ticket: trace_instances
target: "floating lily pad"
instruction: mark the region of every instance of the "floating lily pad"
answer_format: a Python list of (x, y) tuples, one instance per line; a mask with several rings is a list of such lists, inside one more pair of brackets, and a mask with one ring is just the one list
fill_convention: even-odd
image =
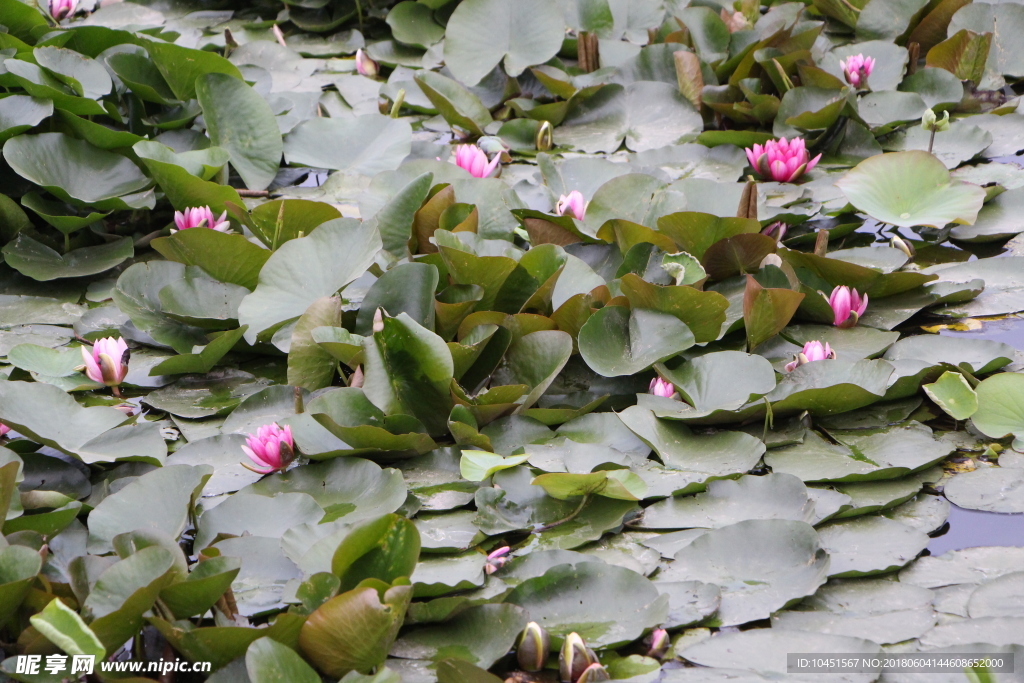
[(951, 179), (944, 165), (933, 156), (923, 151), (908, 151), (874, 156), (866, 159), (836, 183), (856, 207), (879, 221), (901, 226), (928, 225), (939, 228), (950, 222), (973, 224), (984, 201), (984, 192), (980, 187)]
[(555, 566), (541, 576), (524, 581), (511, 592), (506, 600), (523, 608), (531, 620), (536, 621), (558, 639), (572, 632), (578, 632), (591, 647), (613, 647), (627, 643), (637, 638), (646, 630), (664, 621), (667, 615), (669, 599), (658, 592), (657, 586), (642, 576), (624, 568), (599, 563), (588, 562)]
[(818, 536), (810, 525), (804, 522), (784, 520), (749, 520), (707, 532), (679, 551), (670, 567), (659, 574), (659, 580), (672, 581), (698, 580), (718, 585), (722, 590), (722, 599), (716, 620), (725, 627), (768, 617), (775, 611), (814, 593), (825, 582), (829, 567), (828, 556), (819, 543)]
[(868, 516), (846, 521), (833, 522), (820, 527), (818, 531), (822, 545), (827, 550), (831, 560), (829, 575), (839, 577), (856, 577), (895, 571), (912, 561), (929, 544), (929, 537), (924, 533), (883, 517)]

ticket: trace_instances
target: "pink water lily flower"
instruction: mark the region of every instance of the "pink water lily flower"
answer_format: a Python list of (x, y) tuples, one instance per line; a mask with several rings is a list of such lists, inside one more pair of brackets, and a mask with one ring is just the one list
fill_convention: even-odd
[(227, 211), (223, 212), (219, 218), (216, 218), (209, 205), (200, 207), (188, 208), (183, 212), (175, 212), (174, 221), (177, 228), (171, 230), (172, 234), (182, 230), (202, 227), (225, 233), (230, 232), (230, 224), (227, 218)]
[(836, 359), (836, 352), (830, 348), (829, 344), (814, 340), (806, 343), (801, 351), (792, 362), (788, 363), (785, 367), (786, 372), (791, 372), (798, 367), (807, 363), (829, 359)]
[(779, 182), (793, 182), (806, 172), (814, 168), (822, 156), (820, 154), (810, 160), (803, 138), (795, 138), (788, 140), (784, 137), (777, 140), (769, 140), (764, 145), (756, 144), (745, 150), (749, 163), (763, 179)]
[(4, 424), (0, 423), (0, 439), (4, 436), (10, 431), (10, 427)]
[(829, 298), (829, 303), (833, 310), (834, 316), (834, 326), (845, 329), (854, 327), (865, 313), (868, 303), (868, 294), (860, 295), (856, 290), (846, 286), (836, 286)]
[(126, 342), (120, 338), (108, 337), (96, 341), (91, 348), (82, 345), (81, 351), (85, 365), (84, 370), (88, 378), (96, 382), (112, 387), (117, 387), (124, 379), (128, 372), (128, 366), (130, 353)]
[(290, 426), (280, 427), (276, 422), (259, 427), (256, 434), (248, 436), (246, 446), (241, 447), (252, 461), (253, 465), (244, 462), (240, 463), (249, 470), (262, 474), (267, 474), (287, 468), (295, 458), (294, 440)]
[(502, 568), (509, 560), (510, 547), (505, 546), (495, 550), (486, 556), (485, 574), (492, 574)]
[(489, 163), (487, 155), (479, 146), (466, 144), (457, 146), (455, 157), (456, 165), (470, 173), (474, 178), (486, 178), (493, 172), (500, 162), (500, 154), (495, 156)]
[(673, 384), (659, 377), (654, 378), (649, 385), (649, 393), (656, 396), (670, 398), (675, 394), (675, 388)]
[(365, 53), (363, 49), (358, 49), (356, 53), (355, 59), (357, 71), (360, 75), (375, 79), (379, 73), (379, 64)]
[(49, 13), (55, 20), (59, 21), (74, 14), (77, 8), (78, 0), (50, 0), (49, 5)]
[(861, 53), (840, 61), (840, 65), (844, 72), (847, 82), (857, 88), (867, 87), (867, 80), (873, 70), (875, 63), (875, 59), (871, 57), (866, 57)]
[(567, 195), (562, 195), (557, 203), (556, 210), (557, 215), (562, 216), (570, 216), (579, 220), (583, 220), (585, 215), (586, 207), (586, 202), (582, 194), (578, 190), (573, 190)]

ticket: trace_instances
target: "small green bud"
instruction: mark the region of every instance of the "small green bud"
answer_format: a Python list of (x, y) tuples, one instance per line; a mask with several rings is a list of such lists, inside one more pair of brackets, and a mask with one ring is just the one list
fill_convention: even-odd
[(574, 632), (566, 636), (559, 654), (559, 670), (563, 683), (577, 683), (585, 670), (598, 660), (587, 647), (581, 636)]
[(893, 236), (890, 242), (890, 247), (898, 249), (908, 256), (908, 258), (914, 258), (916, 253), (913, 246), (898, 236)]
[(550, 151), (553, 147), (553, 130), (550, 122), (546, 120), (542, 120), (535, 139), (536, 149), (539, 151)]
[(922, 117), (922, 128), (927, 131), (932, 132), (943, 132), (948, 130), (950, 125), (949, 113), (948, 110), (943, 112), (943, 118), (939, 120), (933, 110), (927, 109)]
[(545, 667), (550, 647), (550, 637), (546, 630), (535, 622), (529, 622), (521, 635), (517, 647), (517, 657), (520, 668), (525, 671), (532, 672), (540, 671)]
[(608, 672), (603, 666), (598, 663), (594, 663), (587, 667), (575, 683), (593, 683), (601, 681), (609, 681), (611, 678)]

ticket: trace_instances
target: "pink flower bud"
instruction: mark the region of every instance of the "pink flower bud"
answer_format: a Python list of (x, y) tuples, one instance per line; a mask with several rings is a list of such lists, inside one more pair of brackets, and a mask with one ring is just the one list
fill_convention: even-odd
[(60, 21), (65, 18), (69, 17), (74, 14), (77, 8), (78, 0), (50, 0), (49, 5), (49, 13), (56, 21)]
[(175, 212), (174, 221), (177, 229), (171, 229), (172, 234), (182, 230), (202, 227), (225, 233), (230, 232), (230, 224), (227, 218), (227, 211), (223, 212), (219, 218), (215, 218), (214, 213), (208, 205), (200, 207), (188, 208), (181, 212)]
[(866, 57), (862, 54), (858, 54), (849, 57), (847, 60), (841, 60), (840, 65), (843, 70), (847, 82), (857, 88), (867, 87), (867, 80), (873, 70), (875, 63), (874, 57)]
[(95, 342), (91, 348), (82, 345), (81, 351), (85, 365), (85, 373), (89, 379), (107, 386), (116, 387), (123, 381), (128, 372), (128, 366), (130, 353), (126, 342), (120, 338), (108, 337)]
[(647, 656), (657, 659), (661, 659), (666, 653), (670, 644), (670, 640), (668, 632), (665, 629), (659, 628), (651, 632), (645, 641), (648, 647)]
[(294, 442), (290, 426), (282, 428), (276, 423), (272, 423), (260, 427), (255, 435), (248, 436), (246, 446), (241, 447), (255, 465), (240, 463), (246, 468), (261, 474), (267, 474), (287, 468), (295, 458)]
[(861, 296), (857, 291), (846, 286), (836, 286), (829, 298), (829, 303), (834, 313), (834, 326), (845, 329), (854, 327), (865, 312), (868, 304), (868, 294)]
[(802, 350), (793, 361), (785, 366), (786, 372), (791, 372), (801, 365), (811, 362), (836, 358), (836, 353), (830, 348), (829, 344), (815, 340), (806, 342)]
[(792, 182), (796, 180), (806, 172), (814, 168), (822, 156), (820, 154), (810, 160), (803, 138), (795, 138), (789, 140), (782, 138), (778, 140), (769, 140), (764, 145), (756, 144), (745, 150), (749, 163), (763, 179), (779, 182)]
[(673, 384), (659, 377), (654, 378), (649, 385), (649, 393), (656, 396), (670, 398), (675, 394), (675, 388)]
[(787, 224), (781, 221), (777, 221), (769, 225), (762, 230), (762, 234), (771, 237), (776, 237), (776, 242), (781, 242), (783, 239), (787, 231)]
[(586, 202), (583, 196), (579, 191), (573, 190), (567, 195), (562, 195), (557, 203), (556, 210), (557, 215), (562, 216), (570, 216), (580, 220), (584, 219), (586, 207)]
[(736, 11), (731, 12), (723, 8), (720, 13), (720, 17), (728, 29), (730, 33), (733, 33), (753, 28), (750, 22), (742, 12)]
[(495, 156), (495, 158), (489, 162), (486, 153), (476, 145), (458, 145), (455, 157), (456, 165), (465, 170), (471, 175), (476, 178), (485, 178), (489, 176), (499, 164), (500, 160), (500, 154)]
[(4, 424), (0, 423), (0, 439), (4, 436), (10, 431), (10, 427)]
[(488, 554), (485, 566), (485, 573), (492, 574), (502, 568), (509, 560), (510, 547), (504, 546)]
[(379, 73), (379, 64), (367, 55), (362, 49), (358, 49), (355, 58), (357, 71), (360, 75), (375, 79)]

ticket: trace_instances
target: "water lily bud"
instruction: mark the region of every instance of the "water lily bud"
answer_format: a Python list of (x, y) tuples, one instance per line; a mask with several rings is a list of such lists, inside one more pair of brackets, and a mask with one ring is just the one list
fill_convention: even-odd
[(576, 683), (594, 683), (600, 681), (607, 681), (611, 680), (610, 674), (600, 663), (594, 663), (587, 667), (578, 679)]
[(933, 110), (927, 108), (922, 117), (922, 128), (927, 131), (934, 132), (948, 131), (950, 123), (948, 110), (943, 112), (943, 118), (939, 120)]
[(732, 33), (749, 29), (753, 27), (750, 22), (742, 12), (738, 11), (729, 12), (728, 10), (723, 8), (720, 13), (720, 17), (725, 24), (731, 34)]
[(762, 260), (758, 267), (762, 269), (769, 265), (781, 268), (783, 264), (782, 258), (775, 254), (767, 254)]
[(592, 664), (596, 663), (596, 659), (586, 645), (579, 633), (571, 632), (565, 639), (559, 655), (559, 669), (562, 683), (577, 683), (585, 670)]
[(670, 640), (668, 632), (664, 629), (659, 628), (650, 633), (646, 640), (648, 647), (647, 656), (652, 658), (661, 659), (667, 651), (670, 645)]
[(517, 646), (517, 657), (520, 668), (525, 671), (532, 672), (540, 671), (546, 666), (550, 645), (550, 637), (546, 630), (535, 622), (529, 622), (520, 637)]
[(834, 325), (842, 329), (854, 328), (865, 312), (868, 304), (868, 294), (860, 295), (858, 291), (847, 286), (836, 286), (829, 298), (829, 303), (834, 313)]
[(890, 242), (891, 247), (898, 249), (907, 255), (911, 260), (916, 254), (916, 252), (912, 245), (898, 236), (893, 236)]
[(50, 0), (49, 5), (49, 13), (57, 22), (74, 14), (77, 8), (78, 0)]
[(384, 329), (383, 316), (383, 309), (378, 307), (374, 314), (372, 325), (372, 332), (375, 333), (382, 332)]
[(874, 58), (866, 57), (862, 54), (858, 54), (849, 57), (847, 60), (841, 60), (840, 65), (844, 72), (847, 82), (856, 88), (867, 87), (867, 80), (873, 70), (875, 63)]
[(549, 121), (545, 120), (541, 123), (535, 138), (535, 143), (537, 151), (550, 151), (553, 147), (553, 129)]
[(509, 561), (510, 546), (505, 546), (495, 550), (486, 556), (485, 573), (492, 574), (505, 565)]
[(87, 346), (81, 346), (81, 351), (85, 365), (85, 374), (93, 381), (112, 387), (118, 386), (124, 379), (128, 372), (128, 365), (130, 353), (126, 342), (120, 338), (109, 337), (96, 341), (90, 350)]
[(4, 436), (10, 431), (10, 427), (4, 424), (0, 423), (0, 439)]
[(375, 79), (379, 73), (379, 64), (367, 55), (362, 49), (358, 49), (355, 58), (357, 71), (360, 75)]
[(777, 140), (769, 140), (764, 145), (756, 144), (745, 150), (749, 163), (763, 179), (779, 182), (793, 182), (805, 173), (813, 169), (821, 158), (821, 154), (811, 159), (806, 149), (805, 141), (801, 138), (795, 138), (788, 140), (784, 137)]
[(567, 195), (561, 195), (556, 207), (556, 213), (560, 216), (570, 216), (579, 220), (584, 220), (587, 203), (582, 194), (577, 190), (573, 190)]
[(675, 394), (675, 388), (673, 384), (659, 377), (654, 378), (649, 385), (649, 393), (656, 396), (670, 398)]
[(761, 234), (772, 237), (776, 237), (776, 242), (781, 242), (787, 231), (787, 224), (781, 221), (777, 221), (769, 225), (762, 230)]
[(471, 175), (476, 178), (486, 178), (493, 172), (500, 162), (500, 154), (495, 156), (489, 163), (487, 154), (479, 147), (475, 145), (459, 145), (456, 150), (455, 161), (456, 165), (465, 170)]
[(295, 458), (294, 441), (290, 426), (281, 427), (276, 423), (260, 426), (255, 435), (248, 436), (247, 445), (242, 448), (254, 464), (241, 463), (244, 467), (260, 474), (267, 474), (286, 469)]
[(823, 344), (817, 340), (806, 342), (800, 353), (798, 353), (794, 360), (785, 366), (786, 372), (791, 372), (802, 365), (812, 362), (836, 358), (837, 354), (832, 350), (827, 342)]

